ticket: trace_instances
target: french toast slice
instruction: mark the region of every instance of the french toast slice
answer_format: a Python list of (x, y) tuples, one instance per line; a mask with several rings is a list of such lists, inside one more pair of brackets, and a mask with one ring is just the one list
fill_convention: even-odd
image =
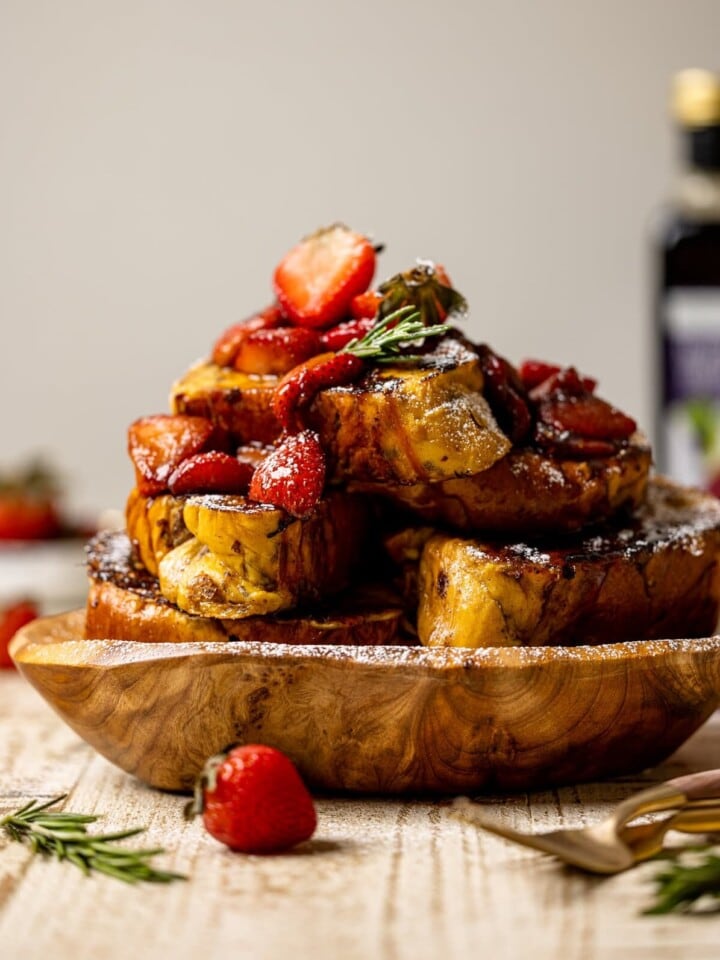
[(86, 615), (86, 637), (91, 638), (116, 638), (148, 643), (163, 642), (213, 642), (246, 641), (293, 644), (339, 644), (362, 645), (394, 644), (401, 642), (400, 627), (402, 604), (392, 591), (379, 585), (365, 584), (329, 601), (314, 606), (312, 613), (297, 611), (290, 613), (233, 620), (198, 616), (183, 612), (163, 597), (157, 580), (138, 564), (127, 534), (117, 532), (98, 534), (88, 545), (88, 569), (90, 584)]
[(183, 515), (185, 500), (168, 494), (151, 497), (143, 496), (135, 486), (131, 491), (127, 501), (125, 514), (127, 531), (142, 564), (153, 576), (158, 577), (158, 565), (163, 556), (175, 547), (190, 539), (192, 535), (186, 526)]
[(273, 411), (272, 401), (279, 378), (274, 375), (248, 374), (211, 363), (199, 363), (194, 366), (172, 385), (170, 397), (171, 413), (205, 417), (232, 436), (237, 442), (254, 441), (264, 444), (272, 444), (282, 435), (282, 426)]
[(408, 484), (422, 482), (429, 483), (483, 472), (511, 451), (511, 442), (500, 429), (482, 392), (483, 376), (477, 353), (461, 336), (448, 335), (443, 337), (413, 365), (393, 364), (372, 367), (355, 383), (323, 390), (317, 394), (307, 413), (308, 424), (318, 431), (335, 479), (371, 480), (381, 483)]
[(158, 574), (162, 595), (187, 612), (197, 615), (233, 619), (273, 613), (330, 596), (347, 587), (353, 569), (362, 561), (367, 533), (370, 527), (370, 505), (366, 499), (339, 492), (332, 492), (319, 502), (311, 515), (299, 520), (270, 505), (254, 503), (241, 496), (217, 494), (184, 498), (183, 520), (191, 536), (165, 553), (158, 561)]
[[(334, 482), (352, 479), (404, 484), (435, 481), (478, 473), (487, 469), (510, 450), (511, 444), (499, 427), (482, 393), (483, 377), (478, 357), (470, 345), (459, 336), (444, 336), (422, 355), (419, 361), (410, 365), (399, 363), (370, 367), (355, 384), (320, 391), (306, 411), (307, 424), (318, 432)], [(171, 390), (172, 412), (203, 415), (230, 432), (236, 440), (274, 441), (282, 432), (272, 413), (273, 390), (279, 379), (271, 376), (257, 377), (204, 363), (191, 369)]]
[(648, 487), (646, 502), (629, 521), (602, 528), (592, 535), (565, 541), (557, 537), (523, 543), (502, 543), (437, 534), (425, 542), (419, 565), (418, 635), (423, 644), (472, 647), (519, 645), (558, 645), (591, 644), (655, 638), (686, 638), (709, 635), (716, 629), (720, 604), (720, 500), (696, 490), (680, 487), (664, 479), (652, 479)]
[(474, 476), (455, 478), (431, 484), (400, 485), (396, 484), (351, 483), (348, 489), (383, 497), (421, 517), (423, 521), (446, 524), (464, 532), (493, 532), (531, 536), (547, 532), (570, 532), (602, 522), (622, 510), (629, 511), (639, 506), (645, 495), (652, 458), (650, 448), (643, 436), (637, 433), (627, 445), (620, 447), (614, 456), (587, 460), (555, 459), (529, 448), (516, 448), (488, 469)]

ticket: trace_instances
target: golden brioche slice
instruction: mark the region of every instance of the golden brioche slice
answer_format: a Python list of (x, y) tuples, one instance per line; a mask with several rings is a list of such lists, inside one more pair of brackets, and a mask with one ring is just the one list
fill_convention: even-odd
[(150, 498), (142, 495), (137, 488), (133, 488), (128, 498), (125, 514), (128, 534), (143, 565), (153, 576), (157, 576), (159, 560), (169, 551), (187, 540), (192, 536), (185, 523), (183, 515), (185, 502), (183, 498), (177, 498), (169, 494), (165, 494)]
[(720, 501), (699, 491), (683, 488), (657, 478), (649, 483), (647, 502), (628, 523), (600, 529), (596, 535), (564, 542), (558, 537), (532, 543), (501, 544), (437, 534), (426, 542), (419, 565), (418, 635), (423, 644), (474, 647), (515, 645), (592, 644), (640, 639), (706, 636), (716, 629), (720, 599)]
[[(477, 354), (461, 337), (447, 336), (440, 339), (418, 364), (373, 366), (353, 385), (322, 390), (307, 410), (307, 423), (319, 433), (333, 480), (355, 479), (397, 483), (429, 482), (473, 474), (485, 470), (510, 451), (511, 443), (500, 430), (482, 393), (483, 376)], [(282, 433), (271, 413), (272, 396), (277, 377), (256, 377), (208, 364), (193, 367), (171, 390), (172, 412), (204, 415), (231, 432), (236, 439), (270, 442)]]
[(546, 532), (574, 531), (591, 524), (604, 521), (622, 509), (632, 510), (643, 502), (651, 463), (651, 451), (644, 438), (637, 434), (626, 447), (622, 447), (615, 456), (590, 461), (556, 460), (531, 449), (515, 449), (487, 470), (475, 476), (456, 478), (432, 484), (401, 485), (352, 483), (350, 489), (382, 496), (420, 516), (424, 521), (445, 523), (461, 531), (494, 532), (530, 536)]
[(172, 385), (170, 399), (172, 413), (206, 417), (224, 430), (228, 431), (237, 441), (255, 441), (265, 444), (271, 444), (281, 436), (282, 428), (272, 409), (273, 394), (279, 378), (272, 375), (247, 374), (210, 363), (200, 363), (191, 368), (186, 374)]
[(472, 475), (485, 471), (509, 452), (511, 443), (498, 426), (482, 393), (483, 376), (476, 352), (461, 338), (447, 335), (415, 365), (376, 365), (354, 384), (321, 391), (310, 406), (307, 417), (309, 424), (318, 431), (336, 479), (371, 480), (382, 483), (405, 484), (446, 480), (451, 477)]
[(93, 539), (88, 548), (88, 569), (90, 584), (86, 616), (86, 637), (91, 638), (117, 638), (148, 643), (161, 642), (209, 642), (245, 641), (302, 644), (340, 644), (363, 645), (390, 644), (399, 642), (399, 627), (402, 613), (400, 600), (388, 589), (375, 585), (364, 585), (327, 603), (318, 604), (311, 613), (292, 613), (232, 620), (195, 616), (181, 611), (162, 596), (157, 579), (137, 564), (128, 537), (122, 533), (103, 533)]
[(362, 559), (366, 535), (370, 525), (370, 507), (366, 499), (333, 491), (319, 502), (311, 515), (298, 520), (271, 506), (252, 502), (240, 496), (224, 495), (190, 496), (184, 499), (183, 518), (191, 537), (168, 551), (158, 560), (158, 575), (163, 596), (187, 612), (197, 615), (232, 619), (272, 613), (332, 595), (347, 586), (352, 570)]

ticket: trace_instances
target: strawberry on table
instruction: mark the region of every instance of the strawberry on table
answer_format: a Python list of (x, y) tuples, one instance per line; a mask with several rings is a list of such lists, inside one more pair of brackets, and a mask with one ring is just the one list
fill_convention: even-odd
[(141, 418), (133, 423), (128, 429), (128, 451), (135, 467), (137, 487), (143, 496), (153, 496), (167, 490), (170, 476), (182, 461), (208, 448), (215, 432), (213, 425), (207, 418), (179, 414), (175, 415), (155, 415)]
[(308, 430), (288, 437), (257, 466), (250, 484), (249, 499), (281, 508), (294, 517), (301, 518), (310, 514), (321, 499), (325, 483), (326, 467), (325, 456), (317, 434)]
[(234, 748), (209, 760), (197, 785), (195, 799), (187, 810), (187, 815), (202, 814), (204, 826), (211, 835), (234, 851), (253, 854), (281, 853), (309, 839), (316, 830), (317, 818), (312, 799), (292, 762), (280, 751), (266, 745), (243, 745)]
[(337, 322), (347, 315), (353, 299), (366, 291), (370, 284), (375, 270), (375, 250), (367, 238), (339, 223), (319, 230), (303, 240), (286, 255), (275, 271), (274, 286), (276, 295), (284, 314), (295, 324), (306, 327), (325, 327)]
[(217, 493), (240, 494), (246, 493), (254, 470), (252, 465), (220, 451), (208, 451), (190, 457), (182, 462), (171, 474), (168, 483), (169, 490), (174, 495), (197, 493)]

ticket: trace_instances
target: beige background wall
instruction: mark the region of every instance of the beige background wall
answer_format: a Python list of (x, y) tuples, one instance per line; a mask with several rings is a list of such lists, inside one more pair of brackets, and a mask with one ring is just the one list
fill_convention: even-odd
[(654, 212), (669, 186), (675, 145), (664, 112), (669, 77), (682, 65), (717, 65), (720, 13), (718, 0), (550, 0), (543, 2), (446, 0), (250, 2), (239, 0), (0, 0), (0, 398), (3, 464), (15, 463), (32, 450), (47, 449), (72, 483), (72, 504), (94, 508), (122, 504), (132, 477), (124, 452), (126, 424), (138, 415), (165, 410), (169, 384), (227, 325), (268, 302), (270, 269), (300, 234), (340, 218), (388, 243), (380, 273), (395, 272), (420, 254), (441, 260), (472, 305), (472, 332), (516, 359), (529, 354), (573, 362), (600, 377), (603, 392), (647, 422), (650, 411), (648, 241)]

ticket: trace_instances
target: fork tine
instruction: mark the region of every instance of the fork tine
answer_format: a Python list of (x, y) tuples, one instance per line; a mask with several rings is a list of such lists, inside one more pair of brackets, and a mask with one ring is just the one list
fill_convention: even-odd
[(481, 812), (476, 805), (466, 798), (458, 798), (453, 802), (451, 813), (488, 831), (529, 848), (554, 856), (565, 862), (594, 873), (611, 874), (628, 868), (634, 861), (631, 851), (622, 843), (609, 844), (596, 840), (584, 830), (564, 829), (542, 834), (528, 834), (520, 832)]

